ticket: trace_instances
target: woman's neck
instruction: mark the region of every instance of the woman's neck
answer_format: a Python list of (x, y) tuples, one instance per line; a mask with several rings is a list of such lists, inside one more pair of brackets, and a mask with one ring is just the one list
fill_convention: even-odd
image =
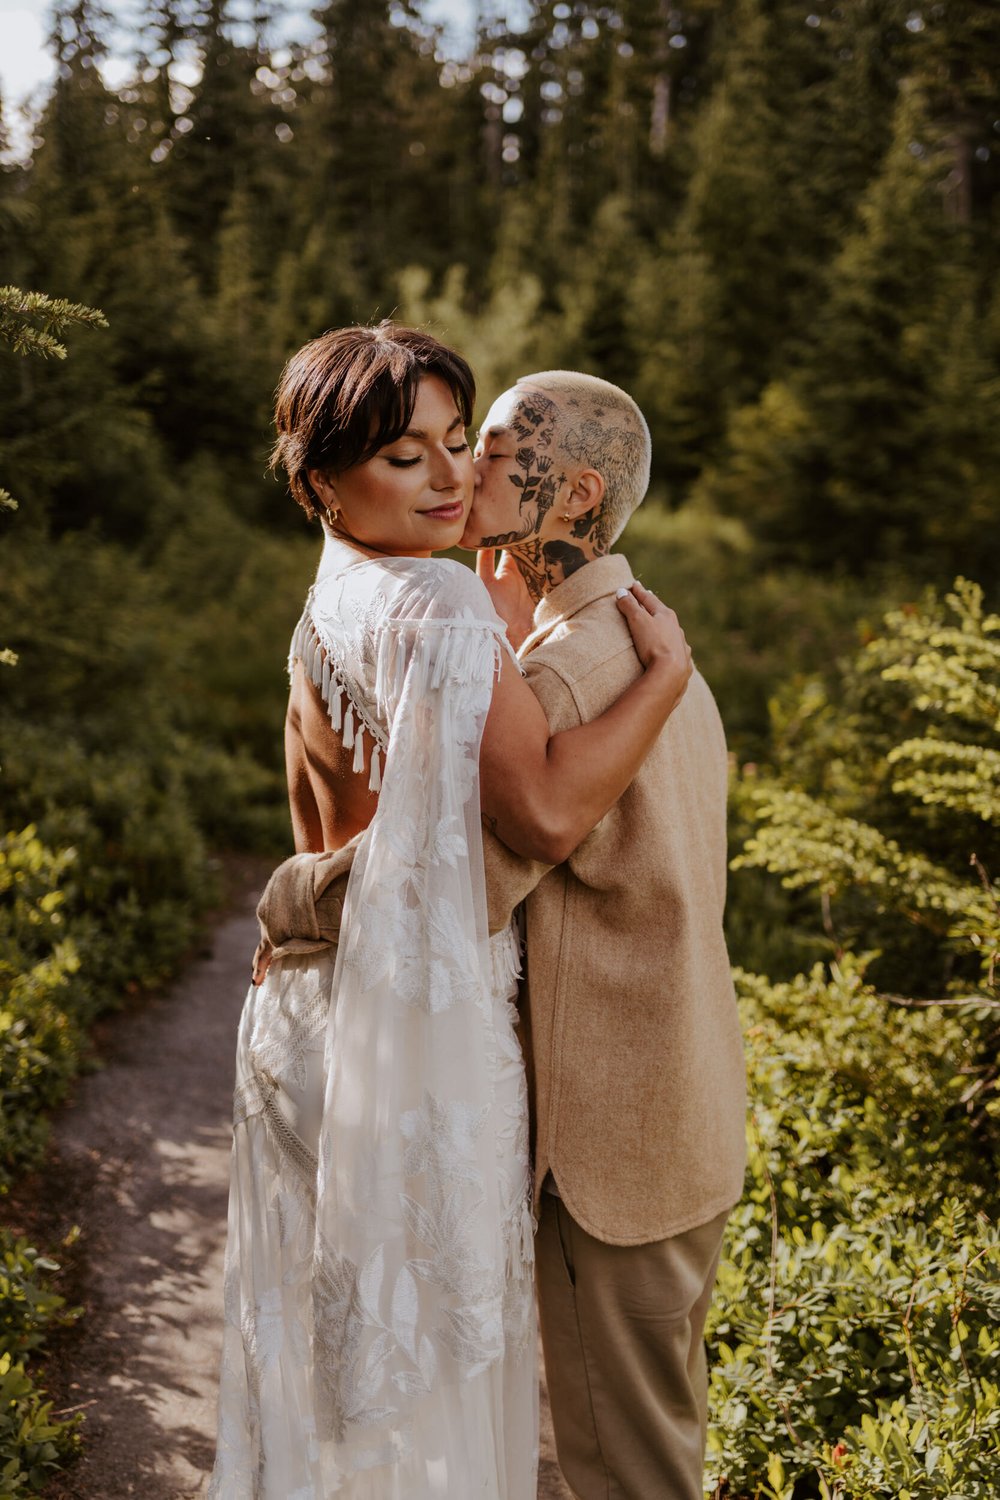
[(324, 545), (317, 576), (322, 576), (354, 561), (398, 557), (431, 557), (431, 552), (410, 552), (370, 546), (353, 538), (333, 531), (323, 524)]

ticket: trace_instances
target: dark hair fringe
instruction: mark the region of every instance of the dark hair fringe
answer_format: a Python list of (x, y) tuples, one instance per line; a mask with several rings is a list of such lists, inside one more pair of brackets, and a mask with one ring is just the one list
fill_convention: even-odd
[(450, 389), (466, 427), (471, 423), (475, 399), (475, 381), (470, 367), (461, 355), (428, 333), (386, 319), (374, 326), (357, 325), (330, 331), (304, 345), (285, 365), (276, 393), (274, 422), (278, 434), (270, 458), (270, 470), (285, 469), (293, 496), (312, 518), (322, 513), (322, 506), (307, 477), (310, 468), (340, 473), (372, 457), (381, 448), (403, 436), (411, 420), (420, 380), (429, 374), (440, 377)]

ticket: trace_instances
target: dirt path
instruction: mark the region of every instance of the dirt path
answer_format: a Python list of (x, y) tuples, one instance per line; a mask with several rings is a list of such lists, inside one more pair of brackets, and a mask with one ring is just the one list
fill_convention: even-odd
[[(69, 1256), (70, 1298), (86, 1307), (85, 1320), (61, 1340), (50, 1376), (56, 1408), (82, 1407), (86, 1414), (86, 1446), (81, 1460), (47, 1489), (48, 1500), (191, 1500), (204, 1495), (214, 1451), (215, 1389), (221, 1337), (222, 1282), (235, 1033), (257, 931), (253, 913), (256, 874), (233, 912), (213, 932), (210, 951), (193, 963), (171, 992), (109, 1022), (101, 1042), (102, 1069), (80, 1081), (73, 1101), (56, 1119), (48, 1168), (24, 1184), (11, 1208), (51, 1244), (78, 1223), (82, 1234)], [(544, 1423), (539, 1500), (572, 1500), (555, 1467), (548, 1422)]]

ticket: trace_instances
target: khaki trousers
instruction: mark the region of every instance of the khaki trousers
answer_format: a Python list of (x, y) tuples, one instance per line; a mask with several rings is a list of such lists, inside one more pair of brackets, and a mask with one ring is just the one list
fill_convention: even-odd
[(714, 1283), (728, 1212), (682, 1235), (644, 1245), (615, 1247), (593, 1238), (576, 1223), (560, 1198), (544, 1190), (535, 1249), (541, 1332), (558, 1459), (563, 1474), (578, 1500), (704, 1500), (703, 1469), (707, 1414), (707, 1368), (702, 1333)]

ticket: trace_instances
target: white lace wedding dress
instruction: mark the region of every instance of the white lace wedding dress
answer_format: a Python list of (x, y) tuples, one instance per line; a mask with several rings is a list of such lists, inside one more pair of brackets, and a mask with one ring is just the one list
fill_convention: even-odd
[(535, 1500), (537, 1462), (537, 1399), (526, 1095), (520, 1050), (513, 1029), (518, 953), (514, 932), (487, 936), (478, 788), (478, 747), (505, 638), (482, 583), (462, 565), (431, 559), (366, 559), (337, 548), (311, 591), (292, 643), (361, 769), (366, 734), (372, 745), (370, 786), (380, 791), (378, 810), (355, 858), (338, 949), (274, 962), (262, 986), (249, 991), (239, 1028), (218, 1448), (209, 1495), (214, 1500), (474, 1500)]

